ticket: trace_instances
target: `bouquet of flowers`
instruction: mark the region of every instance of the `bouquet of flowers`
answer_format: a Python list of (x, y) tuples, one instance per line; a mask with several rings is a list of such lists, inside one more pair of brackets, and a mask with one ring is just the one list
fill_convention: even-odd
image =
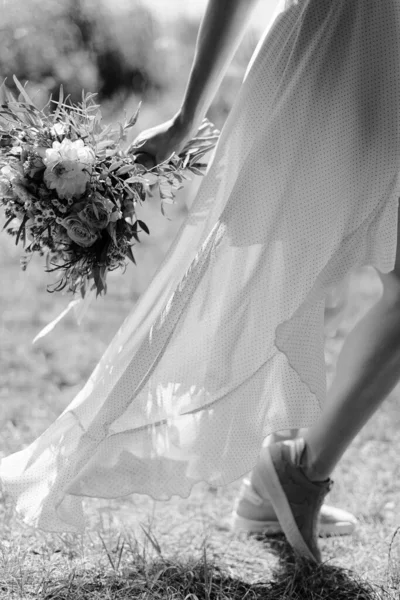
[(21, 96), (17, 99), (4, 87), (6, 102), (0, 106), (0, 203), (3, 207), (6, 220), (4, 229), (24, 246), (25, 254), (21, 261), (25, 270), (33, 254), (46, 256), (46, 271), (59, 273), (59, 281), (48, 287), (49, 291), (67, 290), (84, 296), (90, 290), (95, 290), (97, 295), (106, 293), (107, 272), (117, 269), (124, 270), (129, 260), (135, 262), (132, 248), (142, 232), (149, 234), (148, 226), (137, 217), (136, 209), (151, 193), (154, 186), (158, 187), (163, 215), (165, 202), (173, 202), (176, 192), (190, 173), (202, 175), (206, 167), (201, 158), (217, 144), (218, 132), (209, 121), (204, 120), (197, 137), (190, 141), (179, 155), (174, 154), (166, 161), (149, 169), (135, 161), (135, 157), (122, 149), (128, 130), (135, 125), (139, 110), (123, 124), (106, 126), (102, 124), (99, 106), (95, 104), (93, 94), (82, 95), (82, 101), (75, 105), (63, 99), (62, 87), (57, 104), (50, 99), (44, 110), (37, 108), (20, 82), (13, 78)]

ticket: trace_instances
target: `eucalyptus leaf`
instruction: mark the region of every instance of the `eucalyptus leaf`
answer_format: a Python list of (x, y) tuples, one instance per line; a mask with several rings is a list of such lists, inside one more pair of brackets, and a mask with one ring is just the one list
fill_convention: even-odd
[(189, 165), (189, 167), (188, 167), (190, 171), (197, 175), (202, 176), (204, 175), (204, 171), (199, 168), (194, 166), (195, 165)]
[(124, 164), (117, 172), (117, 174), (118, 176), (127, 174), (136, 169), (136, 165), (134, 164)]
[(134, 116), (133, 114), (125, 125), (125, 129), (133, 127), (136, 123), (138, 118), (142, 103), (140, 102), (137, 109), (134, 114)]

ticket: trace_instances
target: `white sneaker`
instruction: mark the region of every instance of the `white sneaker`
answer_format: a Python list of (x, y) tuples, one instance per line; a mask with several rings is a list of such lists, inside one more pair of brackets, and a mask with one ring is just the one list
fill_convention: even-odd
[[(232, 513), (231, 527), (236, 531), (243, 531), (249, 533), (263, 533), (267, 535), (274, 535), (283, 533), (281, 527), (276, 517), (275, 512), (269, 500), (265, 500), (258, 495), (252, 486), (250, 480), (246, 478), (243, 482)], [(320, 537), (351, 535), (354, 531), (357, 524), (357, 520), (355, 516), (349, 512), (323, 503), (320, 511), (318, 521), (318, 532)]]

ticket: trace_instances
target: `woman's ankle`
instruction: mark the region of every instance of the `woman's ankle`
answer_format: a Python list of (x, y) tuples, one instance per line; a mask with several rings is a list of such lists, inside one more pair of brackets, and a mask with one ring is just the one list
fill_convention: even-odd
[(308, 479), (313, 482), (320, 482), (328, 480), (330, 477), (331, 472), (326, 469), (321, 468), (320, 461), (318, 461), (318, 458), (306, 440), (305, 441), (304, 449), (302, 454), (300, 458), (300, 466)]

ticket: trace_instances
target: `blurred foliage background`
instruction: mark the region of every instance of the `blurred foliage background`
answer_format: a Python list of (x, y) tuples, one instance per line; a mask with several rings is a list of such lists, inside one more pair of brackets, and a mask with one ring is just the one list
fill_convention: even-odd
[(13, 0), (2, 13), (0, 35), (1, 48), (0, 71), (2, 77), (9, 77), (15, 73), (20, 80), (28, 80), (31, 86), (40, 87), (42, 95), (53, 93), (55, 97), (62, 82), (74, 102), (80, 99), (82, 89), (99, 92), (99, 100), (107, 100), (116, 96), (122, 97), (131, 92), (148, 92), (162, 87), (160, 66), (156, 58), (155, 45), (157, 36), (156, 25), (150, 11), (141, 3), (135, 1), (119, 6), (118, 2), (99, 2), (95, 0)]
[[(142, 98), (148, 105), (162, 102), (163, 108), (153, 116), (163, 118), (176, 110), (185, 85), (193, 55), (201, 10), (193, 17), (193, 11), (181, 12), (174, 17), (173, 3), (165, 3), (165, 10), (156, 10), (151, 0), (5, 0), (0, 18), (0, 77), (11, 83), (13, 73), (23, 82), (28, 81), (38, 104), (45, 103), (50, 93), (57, 100), (60, 83), (74, 102), (79, 101), (83, 90), (98, 93), (98, 100), (102, 103), (105, 116), (114, 115), (127, 104), (132, 96)], [(242, 44), (210, 113), (210, 117), (221, 126), (230, 108), (257, 40), (255, 29), (250, 29)]]

